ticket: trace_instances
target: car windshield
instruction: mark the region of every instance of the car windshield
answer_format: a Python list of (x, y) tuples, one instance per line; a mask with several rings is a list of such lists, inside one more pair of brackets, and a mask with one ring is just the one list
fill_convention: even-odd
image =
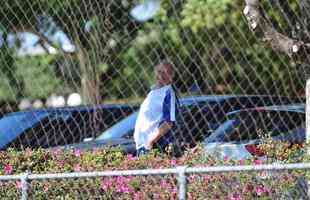
[[(17, 133), (12, 138), (10, 134), (12, 140), (6, 142), (6, 147), (10, 147), (17, 148), (22, 146), (25, 147), (36, 147), (38, 146), (45, 147), (47, 142), (50, 142), (55, 135), (51, 132), (56, 130), (51, 125), (61, 120), (65, 121), (71, 116), (71, 112), (63, 110), (32, 110), (18, 113), (13, 113), (8, 119), (10, 123), (15, 122), (19, 125), (15, 126), (13, 132)], [(0, 127), (3, 125), (0, 123)], [(0, 129), (2, 132), (2, 127)]]
[(133, 132), (134, 130), (135, 124), (138, 114), (138, 112), (135, 112), (133, 113), (124, 119), (114, 125), (113, 126), (102, 133), (95, 139), (97, 140), (110, 139), (115, 138), (119, 138), (124, 137), (129, 138), (133, 136)]
[(13, 140), (27, 129), (31, 128), (34, 124), (39, 123), (41, 119), (48, 116), (48, 112), (37, 112), (31, 111), (27, 112), (21, 112), (7, 115), (0, 119), (0, 148), (2, 148), (7, 144)]

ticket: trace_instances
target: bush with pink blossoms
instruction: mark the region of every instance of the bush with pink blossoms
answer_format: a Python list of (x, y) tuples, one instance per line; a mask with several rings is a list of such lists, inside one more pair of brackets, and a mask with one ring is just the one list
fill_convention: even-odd
[[(42, 149), (32, 150), (28, 149), (22, 152), (11, 149), (0, 152), (0, 174), (5, 175), (25, 173), (26, 171), (36, 174), (70, 172), (77, 172), (115, 170), (146, 169), (153, 168), (172, 168), (182, 165), (201, 167), (224, 165), (245, 165), (249, 164), (256, 165), (264, 164), (264, 162), (259, 161), (255, 158), (250, 160), (231, 160), (228, 158), (224, 160), (218, 160), (206, 155), (203, 151), (202, 146), (199, 146), (195, 149), (190, 149), (184, 153), (184, 155), (178, 158), (171, 157), (169, 154), (162, 154), (154, 150), (149, 154), (138, 158), (131, 155), (125, 155), (117, 149), (95, 149), (86, 151), (76, 150), (70, 150), (64, 151), (59, 149), (53, 150), (46, 150)], [(91, 199), (95, 198), (106, 199), (176, 199), (178, 192), (178, 185), (176, 177), (172, 175), (158, 176), (121, 176), (94, 178), (90, 178), (46, 180), (37, 180), (29, 182), (29, 199)], [(283, 198), (284, 192), (292, 192), (296, 195), (300, 193), (295, 186), (296, 181), (300, 174), (299, 172), (268, 173), (264, 172), (229, 172), (227, 173), (205, 174), (187, 174), (187, 180), (188, 186), (187, 195), (188, 199), (272, 199)], [(20, 198), (21, 192), (21, 181), (9, 181), (7, 182), (1, 182), (0, 191), (0, 199), (16, 199)]]

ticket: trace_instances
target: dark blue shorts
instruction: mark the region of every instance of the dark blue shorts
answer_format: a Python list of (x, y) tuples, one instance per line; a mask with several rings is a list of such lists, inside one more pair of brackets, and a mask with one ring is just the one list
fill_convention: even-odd
[(142, 148), (137, 149), (137, 151), (136, 155), (139, 157), (143, 155), (144, 155), (148, 154), (149, 150), (148, 150), (144, 147), (140, 147)]
[[(172, 132), (171, 130), (168, 132), (159, 139), (154, 145), (154, 147), (159, 149), (162, 152), (164, 152), (166, 147), (170, 144), (173, 143), (174, 139), (174, 137)], [(142, 148), (137, 149), (137, 153), (136, 154), (138, 157), (146, 154), (149, 153), (149, 150), (145, 149), (145, 147), (140, 147)]]
[(169, 130), (171, 131), (169, 131), (165, 134), (155, 143), (154, 147), (155, 147), (159, 148), (160, 151), (164, 151), (167, 146), (172, 143), (173, 143), (174, 140), (173, 131)]

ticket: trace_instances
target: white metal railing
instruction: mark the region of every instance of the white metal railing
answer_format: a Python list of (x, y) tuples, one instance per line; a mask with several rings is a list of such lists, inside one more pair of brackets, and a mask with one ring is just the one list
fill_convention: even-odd
[(276, 164), (260, 165), (253, 165), (231, 166), (225, 166), (203, 167), (195, 167), (179, 166), (175, 168), (159, 169), (130, 170), (111, 171), (93, 172), (85, 172), (63, 173), (37, 174), (32, 174), (28, 172), (23, 174), (17, 175), (6, 175), (0, 176), (0, 181), (17, 180), (21, 180), (22, 186), (22, 195), (21, 199), (26, 200), (28, 195), (28, 186), (27, 182), (32, 180), (49, 179), (89, 178), (93, 177), (116, 176), (129, 176), (162, 175), (175, 174), (177, 177), (179, 190), (178, 191), (178, 195), (180, 200), (186, 200), (186, 188), (187, 190), (186, 174), (201, 173), (220, 173), (225, 172), (258, 171), (266, 171), (289, 170), (299, 170), (301, 169), (306, 170), (310, 170), (310, 163), (304, 163), (284, 164), (274, 163)]

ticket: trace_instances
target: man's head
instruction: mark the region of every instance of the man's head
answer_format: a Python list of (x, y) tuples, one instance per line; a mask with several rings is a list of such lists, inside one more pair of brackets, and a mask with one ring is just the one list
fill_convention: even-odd
[(161, 87), (162, 86), (168, 85), (172, 83), (173, 81), (173, 66), (170, 62), (166, 61), (162, 61), (164, 62), (161, 62), (155, 66), (155, 71), (156, 85)]

